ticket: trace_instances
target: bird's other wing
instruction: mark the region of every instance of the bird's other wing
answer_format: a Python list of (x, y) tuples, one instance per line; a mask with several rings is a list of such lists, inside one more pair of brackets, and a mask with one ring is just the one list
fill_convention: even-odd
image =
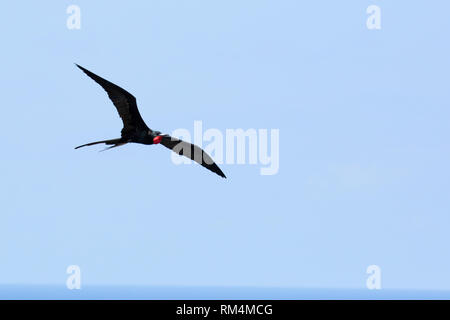
[(76, 63), (76, 66), (97, 83), (104, 89), (115, 106), (123, 122), (122, 136), (125, 137), (129, 133), (142, 130), (149, 130), (141, 116), (137, 107), (136, 98), (131, 94), (125, 90), (82, 67)]
[(221, 170), (209, 155), (203, 150), (199, 147), (195, 145), (173, 137), (169, 135), (163, 135), (160, 143), (171, 150), (180, 155), (185, 156), (198, 163), (207, 169), (215, 173), (224, 178), (226, 178), (225, 174)]

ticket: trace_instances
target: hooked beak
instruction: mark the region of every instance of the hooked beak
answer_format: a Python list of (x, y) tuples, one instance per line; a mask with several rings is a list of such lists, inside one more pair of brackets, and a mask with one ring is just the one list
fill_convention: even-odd
[(161, 142), (162, 138), (162, 136), (159, 136), (159, 135), (153, 138), (153, 144), (159, 144)]

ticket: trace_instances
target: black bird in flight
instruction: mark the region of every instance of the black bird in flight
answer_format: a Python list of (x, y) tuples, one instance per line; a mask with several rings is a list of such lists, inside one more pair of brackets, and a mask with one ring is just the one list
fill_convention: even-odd
[(187, 157), (193, 160), (209, 170), (224, 178), (227, 178), (210, 156), (199, 147), (195, 145), (151, 129), (147, 126), (139, 113), (135, 97), (127, 91), (80, 66), (76, 64), (82, 71), (101, 86), (107, 93), (117, 110), (123, 122), (123, 127), (121, 131), (121, 138), (99, 141), (86, 144), (76, 147), (75, 149), (102, 143), (112, 146), (105, 150), (123, 145), (131, 142), (145, 144), (145, 145), (160, 144), (170, 149), (176, 153)]

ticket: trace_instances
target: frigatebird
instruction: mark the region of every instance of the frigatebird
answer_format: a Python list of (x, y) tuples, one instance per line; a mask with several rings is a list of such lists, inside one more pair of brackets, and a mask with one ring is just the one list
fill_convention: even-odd
[(116, 108), (123, 122), (123, 127), (121, 131), (121, 138), (100, 141), (88, 143), (77, 147), (74, 149), (103, 143), (111, 146), (105, 149), (106, 150), (130, 143), (138, 143), (146, 145), (161, 144), (170, 149), (176, 153), (187, 157), (220, 176), (226, 178), (225, 174), (221, 170), (207, 153), (199, 147), (195, 145), (171, 136), (167, 134), (163, 134), (159, 131), (154, 131), (148, 127), (140, 115), (135, 97), (125, 90), (77, 64), (75, 65), (97, 83), (105, 90)]

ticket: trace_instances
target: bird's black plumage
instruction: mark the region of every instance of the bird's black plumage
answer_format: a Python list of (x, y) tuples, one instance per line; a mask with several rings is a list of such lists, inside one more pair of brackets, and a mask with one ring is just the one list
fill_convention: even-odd
[(227, 178), (221, 170), (209, 155), (203, 150), (199, 147), (195, 145), (176, 138), (172, 137), (168, 135), (163, 135), (160, 143), (166, 147), (170, 149), (176, 153), (187, 157), (202, 165), (204, 167), (224, 178)]
[(77, 64), (77, 67), (81, 69), (86, 74), (101, 86), (107, 93), (117, 110), (123, 122), (122, 136), (135, 132), (137, 130), (149, 130), (149, 129), (142, 118), (137, 107), (136, 98), (131, 94), (125, 90), (82, 67)]
[(107, 93), (117, 110), (123, 122), (123, 127), (121, 133), (121, 138), (99, 141), (86, 144), (76, 147), (75, 149), (102, 143), (112, 146), (107, 149), (117, 147), (132, 142), (150, 145), (160, 143), (176, 153), (187, 157), (193, 160), (209, 170), (226, 179), (226, 177), (219, 167), (214, 162), (211, 157), (198, 146), (170, 136), (166, 134), (162, 135), (160, 131), (154, 131), (148, 127), (140, 115), (135, 97), (127, 91), (77, 64), (75, 65), (101, 86)]

